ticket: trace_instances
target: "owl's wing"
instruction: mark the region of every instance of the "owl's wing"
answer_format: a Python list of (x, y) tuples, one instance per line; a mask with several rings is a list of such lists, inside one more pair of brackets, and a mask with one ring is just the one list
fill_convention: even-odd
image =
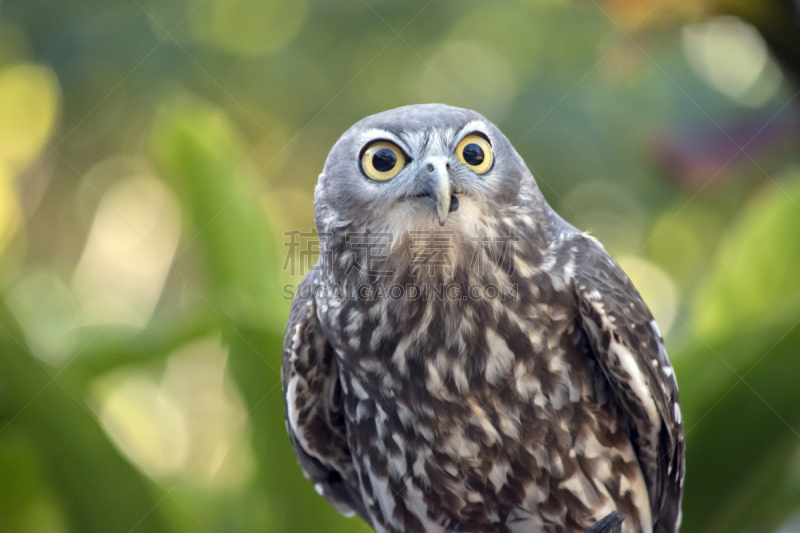
[(300, 285), (292, 303), (284, 345), (282, 371), (282, 379), (287, 427), (293, 449), (305, 476), (312, 481), (317, 492), (324, 497), (343, 515), (350, 516), (357, 513), (369, 523), (360, 494), (357, 478), (347, 442), (337, 360), (333, 349), (325, 339), (316, 315), (316, 303), (312, 294), (306, 294), (313, 285), (317, 272), (311, 271)]
[(581, 323), (596, 357), (615, 393), (619, 404), (626, 413), (630, 422), (631, 435), (648, 488), (655, 531), (675, 532), (680, 521), (680, 507), (684, 469), (684, 432), (676, 382), (659, 329), (650, 311), (636, 289), (621, 268), (593, 238), (582, 234), (570, 243), (575, 257), (573, 280), (579, 306)]

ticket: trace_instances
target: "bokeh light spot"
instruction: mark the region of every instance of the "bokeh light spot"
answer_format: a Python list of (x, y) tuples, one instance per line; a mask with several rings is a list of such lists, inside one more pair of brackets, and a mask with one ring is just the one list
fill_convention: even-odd
[(255, 467), (247, 439), (249, 432), (245, 407), (226, 371), (228, 350), (220, 343), (219, 337), (213, 336), (185, 345), (169, 355), (163, 372), (149, 372), (143, 369), (116, 371), (97, 380), (92, 387), (95, 404), (104, 428), (130, 460), (146, 473), (155, 477), (180, 476), (183, 484), (212, 486), (217, 489), (238, 487), (248, 479)]
[(0, 158), (0, 253), (2, 253), (20, 226), (22, 214), (19, 202), (13, 182), (14, 176), (10, 168)]
[(685, 26), (682, 34), (684, 51), (694, 72), (712, 87), (737, 102), (745, 105), (760, 106), (770, 99), (778, 90), (782, 81), (782, 74), (769, 55), (766, 43), (757, 30), (752, 26), (735, 17), (725, 16), (715, 18), (705, 22)]
[(305, 1), (273, 0), (269, 1), (255, 0), (216, 0), (213, 5), (212, 32), (215, 43), (224, 51), (243, 56), (258, 56), (281, 49), (301, 30), (306, 20), (308, 8)]
[(160, 477), (174, 473), (185, 464), (187, 456), (188, 438), (185, 417), (172, 398), (162, 393), (153, 379), (143, 373), (131, 373), (121, 378), (103, 398), (100, 413), (100, 419), (105, 429), (124, 454), (131, 458), (133, 462), (147, 474), (154, 477)]
[(60, 96), (59, 84), (55, 75), (50, 69), (30, 64), (20, 64), (0, 70), (0, 159), (4, 159), (15, 167), (23, 166), (31, 161), (46, 145), (56, 121)]
[(666, 273), (652, 262), (637, 256), (626, 256), (620, 258), (619, 262), (650, 309), (656, 321), (663, 336), (667, 336), (675, 320), (678, 303), (677, 292), (674, 283)]
[(15, 283), (9, 290), (7, 296), (9, 305), (24, 331), (27, 340), (34, 355), (51, 364), (58, 365), (69, 355), (75, 341), (75, 328), (78, 324), (77, 312), (73, 296), (69, 288), (51, 273), (43, 269), (33, 269), (26, 276)]
[(140, 327), (146, 324), (155, 307), (168, 274), (170, 265), (180, 236), (180, 213), (177, 201), (165, 185), (154, 177), (145, 175), (126, 179), (116, 185), (108, 192), (98, 208), (83, 254), (74, 274), (72, 285), (81, 307), (84, 324), (108, 323), (125, 323)]

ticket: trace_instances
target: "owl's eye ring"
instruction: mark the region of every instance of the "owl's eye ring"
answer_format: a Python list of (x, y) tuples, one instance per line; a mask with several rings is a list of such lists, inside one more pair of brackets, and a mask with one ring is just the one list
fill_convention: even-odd
[(367, 177), (375, 181), (387, 181), (395, 177), (406, 166), (406, 158), (402, 150), (395, 144), (389, 141), (382, 140), (373, 142), (366, 147), (361, 157), (361, 167)]
[(494, 160), (492, 148), (488, 140), (483, 136), (475, 132), (464, 137), (459, 143), (456, 149), (456, 155), (460, 161), (474, 172), (478, 174), (484, 174), (492, 168)]

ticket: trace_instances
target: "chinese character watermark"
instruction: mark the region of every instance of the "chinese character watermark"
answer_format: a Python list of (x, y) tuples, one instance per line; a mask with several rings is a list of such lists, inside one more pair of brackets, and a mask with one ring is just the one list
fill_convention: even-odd
[(511, 235), (503, 235), (490, 237), (486, 235), (484, 228), (479, 228), (479, 235), (470, 237), (470, 241), (476, 243), (470, 265), (470, 270), (476, 273), (479, 277), (484, 275), (486, 271), (485, 263), (487, 258), (492, 266), (492, 272), (497, 272), (502, 269), (508, 276), (513, 275), (515, 270), (514, 261), (516, 250), (514, 243), (521, 241), (512, 229)]
[(429, 230), (413, 231), (409, 232), (411, 243), (412, 258), (409, 262), (409, 266), (416, 270), (422, 267), (427, 267), (429, 275), (434, 275), (437, 267), (442, 268), (445, 274), (452, 275), (453, 260), (449, 250), (455, 250), (453, 239), (456, 233), (452, 230), (437, 230), (432, 228)]
[[(341, 249), (342, 257), (337, 257), (338, 265), (348, 277), (354, 272), (373, 277), (393, 276), (394, 272), (390, 267), (391, 261), (390, 252), (395, 241), (391, 232), (374, 232), (368, 230), (360, 232), (345, 232), (344, 245)], [(451, 276), (456, 265), (456, 231), (431, 228), (427, 230), (412, 230), (408, 232), (410, 258), (408, 264), (414, 274), (424, 269), (432, 276), (440, 269), (446, 276)], [(293, 276), (305, 274), (311, 270), (332, 267), (333, 251), (322, 246), (323, 239), (334, 236), (330, 233), (318, 233), (314, 227), (308, 231), (292, 230), (283, 232), (286, 252), (282, 268)], [(521, 240), (512, 231), (511, 235), (488, 236), (483, 228), (479, 228), (478, 235), (469, 237), (470, 242), (475, 243), (469, 268), (480, 279), (490, 267), (495, 273), (502, 269), (508, 275), (514, 274), (515, 244)]]
[(327, 257), (323, 257), (320, 261), (321, 245), (321, 238), (331, 235), (325, 233), (319, 234), (315, 228), (310, 228), (309, 232), (304, 232), (298, 229), (283, 232), (284, 240), (283, 246), (287, 249), (282, 268), (293, 276), (302, 275), (315, 268), (325, 267)]

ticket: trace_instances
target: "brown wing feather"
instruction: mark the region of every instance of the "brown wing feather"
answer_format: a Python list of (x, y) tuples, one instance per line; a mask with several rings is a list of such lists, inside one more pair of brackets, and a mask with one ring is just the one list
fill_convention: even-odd
[(292, 304), (284, 345), (282, 375), (287, 428), (295, 454), (304, 473), (314, 484), (315, 489), (341, 513), (349, 517), (356, 511), (365, 521), (369, 521), (358, 488), (357, 478), (347, 442), (337, 361), (334, 351), (326, 341), (318, 323), (313, 295), (304, 295), (314, 284), (317, 273), (312, 271), (302, 282)]
[(574, 281), (583, 326), (589, 338), (598, 361), (631, 422), (632, 438), (648, 486), (655, 531), (676, 532), (680, 521), (680, 506), (684, 473), (684, 439), (677, 384), (658, 327), (644, 301), (622, 269), (593, 238), (580, 234), (572, 244), (576, 259)]

